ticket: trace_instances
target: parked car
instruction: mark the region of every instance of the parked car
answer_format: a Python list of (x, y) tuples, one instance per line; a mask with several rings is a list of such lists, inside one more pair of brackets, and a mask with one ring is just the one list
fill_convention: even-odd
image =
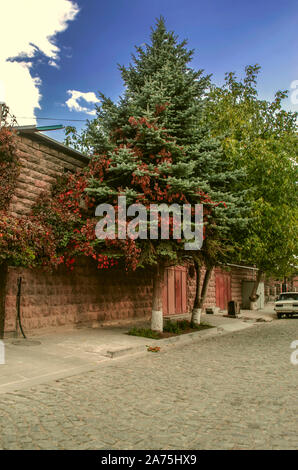
[(295, 314), (298, 314), (298, 292), (284, 292), (280, 294), (276, 300), (274, 309), (276, 312), (278, 318), (280, 318), (284, 315), (287, 317), (291, 317)]

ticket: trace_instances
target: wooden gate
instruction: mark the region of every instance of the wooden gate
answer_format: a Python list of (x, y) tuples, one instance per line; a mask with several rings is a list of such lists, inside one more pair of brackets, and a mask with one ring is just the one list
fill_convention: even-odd
[(230, 273), (221, 271), (217, 271), (215, 274), (216, 288), (216, 306), (221, 308), (219, 309), (223, 310), (227, 310), (228, 308), (228, 303), (231, 299), (231, 282)]
[(163, 315), (169, 315), (182, 314), (187, 313), (187, 268), (182, 266), (176, 266), (174, 267), (170, 267), (165, 270), (164, 286), (163, 291)]

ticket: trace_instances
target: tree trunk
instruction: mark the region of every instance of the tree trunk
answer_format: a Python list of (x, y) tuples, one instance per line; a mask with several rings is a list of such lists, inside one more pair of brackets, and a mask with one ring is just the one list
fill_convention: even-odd
[(151, 326), (151, 330), (161, 332), (163, 331), (163, 309), (162, 305), (163, 295), (164, 273), (164, 265), (157, 265), (155, 275), (153, 281), (153, 292), (152, 311)]
[(4, 336), (5, 318), (5, 309), (6, 291), (7, 275), (8, 271), (8, 267), (6, 263), (4, 263), (0, 265), (0, 338), (1, 340)]
[(255, 310), (257, 309), (257, 305), (256, 303), (259, 296), (257, 295), (257, 291), (263, 274), (264, 273), (260, 270), (258, 270), (257, 277), (253, 285), (253, 288), (250, 297), (249, 296), (250, 302), (250, 308), (251, 310)]
[(201, 266), (195, 262), (195, 267), (197, 275), (196, 293), (194, 305), (192, 313), (191, 322), (198, 324), (200, 323), (200, 317), (202, 309), (206, 296), (208, 288), (209, 281), (212, 275), (213, 267), (210, 267), (206, 269), (204, 278), (203, 283), (202, 289), (200, 291), (201, 270)]
[(203, 283), (201, 294), (200, 298), (199, 307), (202, 308), (206, 297), (207, 292), (210, 279), (212, 274), (213, 268), (214, 267), (208, 267), (206, 270)]
[(200, 324), (201, 309), (199, 305), (200, 303), (200, 291), (201, 271), (201, 265), (195, 260), (194, 259), (194, 263), (196, 275), (196, 291), (194, 303), (192, 311), (191, 322), (191, 323)]

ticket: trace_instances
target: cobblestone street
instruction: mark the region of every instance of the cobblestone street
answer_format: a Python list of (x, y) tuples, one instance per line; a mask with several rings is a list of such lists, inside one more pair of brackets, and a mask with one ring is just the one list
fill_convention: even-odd
[(298, 408), (297, 404), (298, 366), (290, 363), (291, 342), (298, 339), (298, 319), (285, 320), (255, 326), (236, 333), (214, 337), (184, 347), (170, 347), (164, 352), (128, 357), (101, 364), (94, 371), (36, 386), (30, 389), (0, 395), (0, 449), (271, 449), (298, 449), (297, 424)]

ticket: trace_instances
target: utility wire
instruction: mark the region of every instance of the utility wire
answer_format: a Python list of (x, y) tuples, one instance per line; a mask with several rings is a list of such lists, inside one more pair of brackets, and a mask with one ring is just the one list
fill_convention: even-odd
[(86, 122), (87, 120), (88, 119), (82, 120), (84, 119), (72, 119), (56, 118), (38, 117), (21, 117), (19, 116), (16, 118), (21, 119), (28, 119), (45, 120), (61, 121), (78, 122)]

